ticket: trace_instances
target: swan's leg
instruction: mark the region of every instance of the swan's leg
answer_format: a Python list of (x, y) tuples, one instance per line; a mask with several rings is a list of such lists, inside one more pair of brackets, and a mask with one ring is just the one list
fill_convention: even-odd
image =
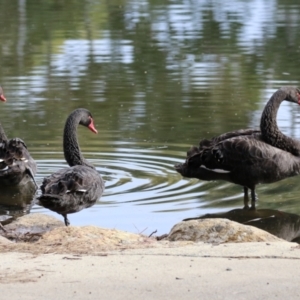
[(248, 188), (246, 187), (244, 187), (244, 208), (242, 209), (248, 210), (249, 208), (249, 203)]
[(65, 225), (68, 226), (70, 225), (70, 223), (67, 217), (67, 214), (62, 214), (62, 215), (64, 218)]
[(254, 188), (252, 189), (251, 190), (251, 205), (250, 210), (256, 210), (256, 209), (255, 205), (258, 198), (257, 197), (255, 192), (255, 188)]

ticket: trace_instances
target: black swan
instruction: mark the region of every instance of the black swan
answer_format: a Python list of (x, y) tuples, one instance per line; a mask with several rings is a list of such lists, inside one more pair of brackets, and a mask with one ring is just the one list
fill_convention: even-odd
[(199, 147), (192, 147), (187, 153), (187, 157), (184, 163), (175, 165), (176, 171), (186, 177), (199, 179), (208, 181), (217, 180), (223, 180), (238, 184), (244, 187), (244, 208), (249, 209), (248, 189), (251, 189), (251, 209), (255, 209), (255, 203), (256, 199), (255, 188), (258, 183), (272, 183), (293, 176), (298, 175), (300, 171), (300, 142), (284, 135), (278, 128), (276, 119), (279, 106), (283, 100), (300, 104), (300, 90), (295, 87), (282, 87), (273, 94), (263, 110), (260, 127), (261, 131), (248, 129), (225, 133), (210, 140), (205, 139), (200, 141)]
[(94, 126), (92, 115), (87, 109), (80, 108), (73, 111), (68, 117), (64, 128), (63, 145), (65, 158), (70, 167), (61, 170), (44, 179), (41, 187), (42, 195), (38, 199), (40, 204), (45, 207), (62, 215), (66, 226), (71, 225), (66, 214), (74, 213), (94, 205), (101, 196), (104, 190), (104, 182), (100, 175), (93, 166), (86, 161), (82, 155), (79, 146), (77, 138), (77, 128), (78, 124), (88, 127), (93, 133), (98, 133)]
[[(36, 163), (28, 152), (27, 147), (23, 140), (18, 138), (8, 139), (0, 123), (0, 187), (9, 187), (25, 185), (29, 181), (33, 180), (34, 184), (36, 185), (35, 181), (34, 176), (36, 172)], [(4, 96), (2, 88), (0, 87), (0, 101), (6, 101), (6, 98)]]

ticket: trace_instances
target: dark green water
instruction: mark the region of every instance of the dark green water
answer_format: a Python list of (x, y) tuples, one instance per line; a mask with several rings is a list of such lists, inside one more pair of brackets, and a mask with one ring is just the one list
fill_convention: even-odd
[[(31, 153), (39, 165), (37, 181), (66, 165), (62, 152), (62, 132), (65, 120), (69, 113), (78, 106), (88, 108), (93, 114), (99, 134), (94, 135), (83, 127), (78, 132), (81, 148), (86, 158), (93, 162), (106, 181), (106, 190), (98, 205), (69, 217), (71, 225), (89, 224), (138, 232), (151, 232), (157, 229), (159, 235), (170, 230), (171, 226), (182, 219), (208, 213), (224, 211), (242, 206), (242, 191), (240, 187), (224, 182), (205, 182), (183, 178), (174, 171), (173, 165), (184, 160), (187, 149), (200, 140), (237, 128), (257, 128), (263, 106), (274, 91), (282, 85), (300, 85), (300, 4), (296, 1), (231, 1), (229, 5), (221, 1), (75, 1), (1, 0), (0, 5), (0, 83), (4, 89), (8, 103), (1, 104), (0, 119), (9, 137), (19, 137), (25, 140)], [(300, 195), (299, 176), (273, 184), (258, 186), (259, 208), (277, 209), (300, 214)], [(278, 121), (281, 131), (300, 140), (300, 108), (285, 103), (279, 111)], [(35, 204), (30, 212), (44, 212), (61, 217)]]

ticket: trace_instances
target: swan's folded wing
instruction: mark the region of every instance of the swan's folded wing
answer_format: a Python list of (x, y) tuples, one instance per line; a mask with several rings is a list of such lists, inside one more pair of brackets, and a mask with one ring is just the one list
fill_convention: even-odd
[(265, 143), (251, 136), (240, 136), (224, 140), (211, 147), (204, 149), (187, 160), (188, 165), (203, 167), (214, 170), (216, 169), (230, 172), (238, 166), (244, 166), (262, 163), (265, 163), (271, 160), (280, 150)]
[(102, 180), (100, 176), (97, 171), (91, 168), (84, 166), (73, 166), (75, 167), (67, 168), (63, 169), (55, 173), (44, 179), (41, 189), (44, 194), (53, 194), (59, 195), (77, 193), (85, 193), (94, 188), (95, 184), (97, 187), (102, 184)]
[(62, 214), (74, 213), (88, 207), (92, 206), (101, 196), (104, 190), (104, 183), (100, 175), (96, 170), (86, 166), (79, 166), (81, 165), (63, 169), (45, 178), (41, 187), (42, 195), (38, 197), (39, 203), (45, 207)]
[(201, 140), (199, 144), (199, 149), (201, 150), (208, 147), (211, 147), (223, 141), (236, 137), (243, 137), (250, 136), (248, 137), (260, 135), (260, 131), (259, 130), (247, 129), (239, 129), (241, 130), (230, 131), (232, 132), (227, 132), (215, 137), (211, 138), (210, 140), (206, 139)]

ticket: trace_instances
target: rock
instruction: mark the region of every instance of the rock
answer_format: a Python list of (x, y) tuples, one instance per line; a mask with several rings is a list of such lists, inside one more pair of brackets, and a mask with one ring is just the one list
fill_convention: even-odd
[(63, 222), (54, 217), (48, 215), (37, 213), (35, 214), (28, 214), (23, 216), (19, 218), (15, 221), (5, 226), (6, 231), (7, 230), (16, 230), (20, 232), (20, 233), (24, 233), (29, 230), (32, 232), (36, 233), (48, 231), (53, 228), (64, 226), (65, 226)]
[(240, 224), (236, 222), (225, 219), (220, 219), (216, 218), (214, 219), (203, 219), (193, 220), (181, 222), (175, 225), (171, 230), (167, 238), (170, 241), (177, 241), (181, 240), (188, 241), (199, 242), (199, 241), (218, 244), (221, 243), (230, 243), (253, 242), (269, 242), (284, 241), (260, 229), (250, 226)]
[(300, 237), (300, 215), (292, 213), (288, 213), (283, 211), (271, 209), (257, 209), (255, 210), (235, 209), (228, 211), (217, 213), (211, 213), (203, 215), (198, 217), (185, 219), (182, 221), (187, 221), (201, 219), (208, 219), (219, 218), (226, 219), (240, 223), (240, 224), (253, 226), (268, 232), (273, 235), (286, 240), (299, 243)]
[(94, 226), (85, 226), (81, 227), (73, 226), (66, 227), (62, 222), (50, 216), (39, 214), (33, 214), (24, 216), (12, 224), (5, 226), (6, 230), (11, 230), (2, 235), (7, 236), (12, 235), (18, 243), (12, 243), (7, 240), (4, 244), (0, 242), (0, 253), (13, 251), (22, 252), (28, 252), (36, 255), (44, 253), (71, 253), (80, 255), (84, 254), (93, 255), (106, 255), (107, 251), (122, 251), (128, 249), (138, 249), (162, 247), (179, 247), (191, 245), (198, 241), (213, 243), (244, 242), (278, 242), (282, 240), (264, 231), (251, 226), (242, 225), (238, 223), (224, 219), (202, 219), (182, 222), (175, 225), (165, 240), (158, 241), (153, 237), (149, 237), (114, 229), (107, 229)]
[(73, 226), (56, 228), (44, 234), (40, 240), (35, 245), (35, 247), (42, 247), (46, 249), (55, 246), (55, 252), (66, 252), (84, 254), (95, 253), (115, 249), (127, 249), (141, 247), (148, 247), (157, 241), (153, 238), (149, 238), (145, 236), (114, 229), (109, 229), (92, 226), (87, 226), (79, 227)]
[(51, 216), (46, 215), (42, 214), (29, 214), (21, 217), (5, 226), (4, 227), (6, 231), (0, 230), (0, 235), (1, 235), (11, 240), (17, 241), (34, 241), (39, 239), (42, 234), (54, 228), (59, 227), (65, 226), (63, 222)]
[[(109, 250), (120, 250), (136, 248), (143, 248), (152, 247), (156, 242), (155, 238), (149, 238), (145, 236), (114, 229), (107, 229), (94, 226), (82, 226), (84, 227), (70, 226), (66, 227), (63, 222), (51, 216), (40, 214), (31, 214), (22, 217), (4, 227), (6, 232), (0, 230), (0, 235), (4, 236), (9, 245), (0, 243), (0, 251), (12, 251), (30, 252), (35, 254), (48, 253), (65, 253), (88, 254), (97, 254)], [(8, 240), (11, 240), (18, 243), (12, 243)]]

